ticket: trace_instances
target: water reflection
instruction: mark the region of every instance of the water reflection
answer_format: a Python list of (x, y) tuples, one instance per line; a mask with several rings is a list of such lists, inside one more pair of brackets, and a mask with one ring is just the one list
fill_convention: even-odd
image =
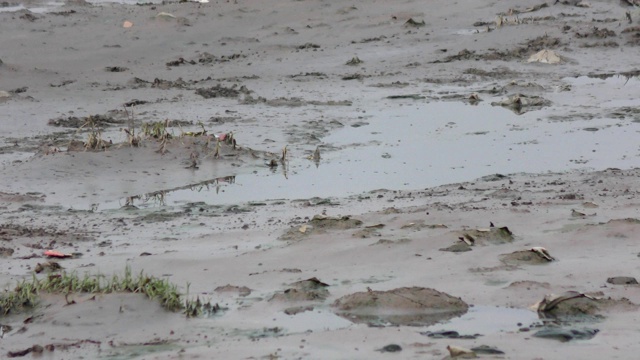
[(219, 194), (222, 186), (226, 186), (235, 183), (236, 176), (226, 176), (224, 177), (220, 177), (196, 183), (170, 189), (166, 189), (133, 196), (126, 197), (124, 205), (125, 207), (138, 206), (146, 206), (150, 205), (159, 206), (165, 206), (167, 194), (182, 190), (188, 190), (192, 192), (208, 192), (213, 189), (215, 189), (215, 193)]

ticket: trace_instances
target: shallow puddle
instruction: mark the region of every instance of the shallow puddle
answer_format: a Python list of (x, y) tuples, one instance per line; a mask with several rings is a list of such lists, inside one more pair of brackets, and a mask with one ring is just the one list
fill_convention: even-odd
[(519, 331), (518, 328), (527, 327), (539, 321), (537, 313), (526, 309), (518, 309), (502, 307), (484, 306), (476, 306), (469, 309), (469, 311), (461, 317), (455, 318), (448, 322), (427, 327), (426, 330), (433, 332), (445, 330), (458, 332), (461, 335), (473, 335), (478, 334), (485, 335), (494, 333)]
[(118, 347), (117, 349), (110, 349), (101, 354), (100, 359), (119, 360), (127, 360), (136, 359), (145, 356), (151, 356), (155, 354), (166, 353), (170, 351), (176, 351), (180, 349), (180, 346), (170, 343), (157, 343), (159, 344), (137, 345), (131, 345)]
[(309, 331), (327, 331), (340, 329), (348, 327), (352, 325), (352, 323), (344, 318), (340, 317), (329, 311), (323, 310), (312, 310), (299, 313), (295, 315), (288, 315), (283, 312), (277, 313), (273, 318), (273, 325), (283, 328), (285, 333), (299, 333)]
[[(99, 179), (82, 181), (83, 193), (76, 188), (68, 189), (77, 196), (67, 196), (64, 185), (44, 200), (53, 204), (79, 209), (94, 210), (116, 209), (128, 204), (144, 208), (183, 205), (187, 203), (232, 204), (279, 199), (298, 199), (340, 197), (358, 194), (377, 189), (411, 190), (473, 180), (489, 174), (532, 173), (578, 169), (631, 168), (637, 165), (638, 148), (637, 139), (640, 124), (629, 121), (603, 118), (590, 120), (550, 121), (546, 119), (553, 111), (548, 109), (517, 115), (505, 108), (491, 106), (488, 101), (475, 106), (458, 102), (421, 103), (411, 100), (406, 102), (390, 101), (379, 103), (377, 108), (367, 109), (359, 127), (347, 126), (322, 139), (327, 146), (321, 149), (321, 159), (317, 165), (298, 150), (291, 150), (286, 169), (282, 166), (272, 169), (262, 163), (248, 164), (228, 171), (237, 173), (216, 173), (215, 166), (189, 175), (165, 173), (161, 176), (191, 178), (195, 181), (167, 189), (157, 189), (147, 194), (131, 193), (130, 182), (138, 180), (135, 176), (124, 173), (115, 182), (107, 183)], [(41, 190), (38, 186), (23, 182), (10, 188), (0, 190), (25, 192)], [(204, 174), (212, 177), (202, 181)]]
[[(621, 125), (610, 119), (576, 120), (569, 122), (545, 122), (543, 111), (517, 115), (506, 109), (485, 104), (475, 106), (449, 102), (407, 105), (367, 112), (366, 126), (346, 127), (323, 139), (324, 143), (337, 147), (338, 151), (323, 151), (318, 168), (314, 162), (298, 157), (291, 160), (286, 171), (280, 167), (272, 171), (266, 167), (249, 174), (236, 175), (233, 183), (167, 192), (161, 204), (174, 205), (186, 202), (227, 203), (289, 198), (334, 197), (356, 194), (376, 189), (416, 189), (472, 180), (493, 173), (505, 174), (523, 172), (563, 171), (588, 167), (599, 169), (611, 167), (627, 168), (635, 166), (638, 149), (635, 143), (640, 125), (632, 123)], [(124, 203), (122, 199), (106, 207), (113, 207)], [(599, 131), (584, 131), (585, 128), (597, 128)]]
[(15, 12), (23, 10), (27, 10), (32, 13), (38, 14), (42, 14), (56, 10), (65, 4), (64, 2), (50, 1), (31, 1), (27, 2), (5, 2), (0, 5), (0, 12)]
[(573, 86), (573, 93), (579, 94), (583, 91), (593, 91), (597, 93), (599, 98), (596, 104), (600, 107), (636, 107), (640, 104), (636, 95), (640, 90), (640, 76), (636, 75), (610, 74), (601, 74), (599, 75), (588, 75), (571, 78), (565, 78), (562, 80)]

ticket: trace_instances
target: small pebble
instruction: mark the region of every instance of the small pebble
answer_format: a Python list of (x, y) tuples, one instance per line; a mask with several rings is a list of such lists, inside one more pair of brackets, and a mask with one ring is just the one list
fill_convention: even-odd
[(395, 344), (389, 344), (378, 350), (376, 351), (385, 352), (398, 352), (402, 351), (402, 349), (399, 345)]

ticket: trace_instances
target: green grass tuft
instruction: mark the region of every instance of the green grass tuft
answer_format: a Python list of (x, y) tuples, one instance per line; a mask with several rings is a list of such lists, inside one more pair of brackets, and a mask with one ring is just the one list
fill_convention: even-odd
[(181, 311), (190, 317), (196, 317), (218, 309), (217, 304), (213, 306), (208, 302), (204, 303), (199, 298), (193, 299), (183, 298), (176, 285), (171, 283), (166, 279), (162, 279), (147, 275), (141, 271), (136, 277), (132, 275), (130, 267), (127, 266), (123, 276), (114, 275), (109, 279), (102, 275), (92, 276), (85, 274), (82, 278), (76, 272), (70, 273), (52, 274), (40, 279), (33, 275), (31, 280), (21, 280), (13, 290), (6, 290), (0, 297), (0, 312), (6, 315), (12, 312), (24, 310), (35, 307), (38, 302), (38, 294), (43, 293), (62, 294), (66, 295), (74, 293), (92, 293), (96, 294), (119, 293), (140, 293), (145, 295), (150, 299), (159, 301), (164, 308), (171, 311)]

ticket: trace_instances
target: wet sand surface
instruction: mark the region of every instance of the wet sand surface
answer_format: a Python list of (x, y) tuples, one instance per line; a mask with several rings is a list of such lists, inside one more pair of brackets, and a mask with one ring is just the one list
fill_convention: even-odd
[[(57, 261), (67, 273), (113, 276), (128, 268), (176, 283), (187, 299), (199, 298), (220, 306), (214, 314), (194, 318), (168, 311), (140, 294), (41, 294), (36, 308), (10, 312), (1, 318), (0, 353), (18, 357), (42, 351), (43, 358), (227, 358), (304, 359), (449, 358), (448, 346), (473, 349), (479, 357), (524, 359), (633, 358), (640, 349), (637, 339), (639, 288), (632, 280), (639, 271), (638, 229), (638, 106), (639, 10), (623, 1), (487, 3), (483, 2), (295, 1), (237, 2), (146, 4), (142, 5), (16, 2), (0, 7), (0, 117), (0, 235), (1, 243), (0, 284), (9, 291), (48, 261)], [(550, 64), (527, 60), (542, 50), (554, 51), (561, 62)], [(72, 259), (46, 259), (44, 250), (76, 254)], [(481, 344), (500, 350), (504, 354), (482, 354)]]

